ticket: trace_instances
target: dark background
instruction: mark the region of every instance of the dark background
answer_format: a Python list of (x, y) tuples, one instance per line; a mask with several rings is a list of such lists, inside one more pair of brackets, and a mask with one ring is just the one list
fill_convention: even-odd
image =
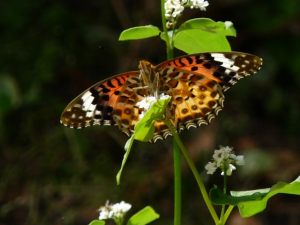
[[(139, 41), (119, 42), (118, 37), (123, 30), (131, 27), (151, 24), (161, 28), (160, 0), (115, 0), (107, 1), (93, 0), (84, 1), (72, 0), (10, 0), (0, 2), (0, 172), (1, 176), (0, 191), (0, 225), (35, 224), (44, 225), (57, 224), (83, 225), (99, 217), (97, 210), (108, 199), (113, 203), (125, 200), (133, 205), (127, 217), (150, 204), (162, 217), (152, 224), (163, 225), (173, 223), (173, 176), (172, 137), (154, 144), (135, 142), (121, 180), (121, 185), (116, 186), (115, 177), (120, 167), (124, 152), (123, 147), (128, 137), (115, 127), (92, 127), (81, 130), (68, 129), (59, 123), (60, 115), (69, 102), (88, 87), (103, 79), (116, 74), (137, 69), (139, 60), (145, 59), (157, 64), (166, 60), (165, 44), (158, 38), (151, 38)], [(210, 125), (182, 132), (181, 136), (205, 182), (207, 189), (216, 184), (222, 188), (222, 180), (219, 171), (212, 176), (207, 176), (204, 167), (211, 158), (214, 149), (221, 145), (234, 146), (237, 155), (246, 155), (246, 165), (233, 172), (229, 180), (229, 190), (245, 190), (269, 187), (279, 181), (290, 182), (300, 176), (300, 128), (300, 4), (299, 0), (227, 0), (210, 0), (207, 11), (185, 9), (184, 14), (179, 23), (191, 18), (206, 17), (218, 21), (232, 21), (237, 31), (237, 38), (229, 37), (233, 50), (251, 53), (264, 58), (264, 64), (260, 72), (243, 80), (226, 92), (225, 108)], [(267, 210), (253, 217), (243, 220), (235, 208), (227, 224), (275, 225), (280, 224), (294, 225), (299, 224), (300, 196), (278, 195), (269, 200)], [(182, 158), (182, 224), (214, 224), (205, 206), (194, 177)], [(175, 56), (185, 55), (178, 50)], [(100, 50), (99, 45), (111, 50)]]

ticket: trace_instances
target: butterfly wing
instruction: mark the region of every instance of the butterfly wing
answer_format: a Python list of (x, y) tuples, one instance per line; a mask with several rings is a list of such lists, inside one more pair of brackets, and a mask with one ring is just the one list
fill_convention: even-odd
[(139, 78), (140, 71), (135, 71), (133, 72), (129, 72), (114, 76), (98, 83), (89, 88), (73, 100), (66, 108), (63, 112), (61, 118), (61, 123), (72, 128), (82, 128), (98, 124), (99, 125), (118, 125), (121, 130), (129, 135), (133, 132), (133, 128), (139, 119), (139, 112), (138, 108), (134, 107), (137, 102), (141, 101), (143, 97), (147, 94), (144, 89), (139, 89), (135, 92), (133, 88), (139, 87), (141, 86)]
[[(222, 91), (225, 91), (243, 77), (249, 75), (256, 73), (261, 68), (262, 60), (258, 57), (250, 54), (237, 52), (218, 52), (214, 53), (202, 53), (176, 58), (165, 62), (155, 67), (155, 69), (160, 75), (161, 85), (160, 83), (161, 91), (173, 97), (169, 104), (166, 113), (169, 120), (178, 131), (192, 127), (197, 127), (203, 124), (208, 124), (217, 114), (223, 107), (224, 95)], [(170, 134), (168, 130), (164, 128), (162, 124), (157, 124), (157, 138), (164, 138)]]

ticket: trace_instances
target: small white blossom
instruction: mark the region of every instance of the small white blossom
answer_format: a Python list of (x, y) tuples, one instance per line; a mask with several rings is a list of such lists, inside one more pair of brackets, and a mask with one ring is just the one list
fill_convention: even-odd
[[(227, 170), (226, 171), (226, 175), (229, 176), (231, 175), (233, 170), (236, 170), (236, 166), (235, 168), (232, 164), (229, 164)], [(224, 172), (222, 172), (221, 175), (224, 175)]]
[(236, 156), (235, 163), (236, 165), (240, 166), (245, 165), (244, 156), (242, 155), (238, 156)]
[(206, 171), (207, 170), (208, 170), (207, 174), (213, 174), (216, 170), (217, 168), (215, 164), (216, 163), (210, 162), (205, 166)]
[(233, 170), (236, 170), (236, 168), (233, 164), (240, 166), (245, 165), (244, 156), (236, 156), (233, 151), (233, 148), (227, 146), (227, 147), (220, 146), (220, 150), (215, 150), (213, 156), (213, 162), (209, 162), (205, 167), (206, 170), (208, 170), (207, 174), (212, 174), (217, 170), (215, 169), (220, 168), (222, 171), (221, 175), (224, 175), (224, 171), (226, 170), (226, 175), (230, 176), (231, 175)]
[(112, 219), (116, 220), (114, 221), (118, 221), (121, 219), (119, 218), (124, 218), (126, 213), (130, 210), (131, 206), (132, 205), (123, 201), (122, 201), (119, 203), (113, 204), (109, 204), (107, 201), (106, 205), (101, 207), (100, 210), (99, 220)]
[(224, 152), (220, 149), (221, 150), (215, 150), (214, 152), (213, 159), (216, 161), (217, 165), (215, 166), (220, 167), (222, 160), (223, 162), (224, 157), (222, 153)]
[(149, 109), (153, 103), (157, 101), (155, 97), (151, 96), (147, 97), (146, 97), (141, 101), (136, 104), (139, 108), (144, 108), (145, 110), (149, 110)]
[(131, 206), (131, 204), (126, 203), (123, 201), (119, 202), (121, 203), (117, 203), (111, 206), (111, 210), (113, 213), (113, 217), (124, 217), (126, 213), (130, 210)]
[(174, 10), (172, 14), (172, 15), (174, 18), (181, 14), (183, 12), (184, 8), (180, 3), (180, 1), (178, 5), (178, 2), (175, 6), (174, 4), (174, 8), (173, 6)]
[(233, 25), (234, 24), (230, 21), (227, 21), (224, 23), (226, 28), (227, 29)]
[[(139, 114), (139, 118), (141, 119), (143, 118), (145, 114), (150, 108), (157, 100), (156, 98), (152, 96), (147, 96), (149, 97), (146, 97), (141, 101), (136, 104), (139, 108), (143, 108), (145, 110), (140, 112), (142, 113)], [(169, 95), (164, 95), (164, 93), (162, 93), (161, 95), (160, 93), (159, 99), (165, 99), (169, 98)]]
[(110, 218), (108, 209), (104, 207), (101, 209), (100, 210), (99, 220), (109, 219)]
[(166, 99), (170, 97), (169, 95), (165, 95), (163, 92), (161, 95), (160, 93), (159, 99)]
[(200, 10), (205, 11), (206, 11), (206, 7), (210, 4), (206, 1), (202, 0), (189, 0), (193, 3), (192, 4), (191, 8), (200, 8)]

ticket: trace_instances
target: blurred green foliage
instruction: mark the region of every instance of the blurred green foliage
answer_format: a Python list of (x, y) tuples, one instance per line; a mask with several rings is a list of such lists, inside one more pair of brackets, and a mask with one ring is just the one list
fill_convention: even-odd
[[(166, 60), (165, 44), (156, 37), (138, 41), (118, 42), (119, 34), (130, 27), (150, 24), (161, 27), (159, 1), (147, 0), (78, 1), (62, 0), (26, 1), (12, 0), (0, 2), (0, 164), (0, 225), (25, 224), (47, 225), (52, 224), (87, 224), (98, 217), (97, 209), (108, 199), (112, 202), (126, 201), (134, 205), (127, 217), (149, 204), (162, 216), (152, 224), (173, 224), (173, 171), (171, 138), (154, 144), (135, 142), (130, 156), (123, 172), (121, 185), (117, 186), (115, 180), (124, 153), (123, 146), (128, 138), (115, 127), (93, 127), (81, 130), (73, 130), (62, 126), (59, 122), (60, 113), (71, 100), (91, 85), (112, 75), (137, 69), (139, 59), (146, 59), (156, 64)], [(245, 171), (234, 173), (229, 182), (229, 189), (242, 190), (265, 188), (279, 181), (290, 182), (299, 176), (300, 116), (300, 0), (274, 1), (263, 0), (231, 1), (213, 0), (205, 12), (187, 9), (180, 22), (193, 18), (206, 17), (218, 21), (233, 21), (238, 36), (229, 38), (232, 50), (246, 52), (258, 55), (264, 59), (264, 64), (259, 74), (243, 79), (226, 93), (225, 108), (209, 126), (182, 132), (181, 136), (184, 140), (198, 169), (202, 174), (208, 188), (215, 184), (222, 186), (218, 175), (208, 177), (203, 169), (218, 144), (234, 146), (238, 154), (246, 153), (252, 161), (246, 161)], [(183, 224), (213, 224), (205, 207), (192, 174), (183, 160), (182, 178), (183, 182)], [(297, 224), (300, 206), (299, 198), (279, 195), (271, 199), (266, 211), (248, 219), (251, 224)], [(234, 213), (228, 224), (239, 222), (239, 216)], [(111, 51), (99, 50), (100, 45)], [(184, 54), (177, 50), (176, 57)]]

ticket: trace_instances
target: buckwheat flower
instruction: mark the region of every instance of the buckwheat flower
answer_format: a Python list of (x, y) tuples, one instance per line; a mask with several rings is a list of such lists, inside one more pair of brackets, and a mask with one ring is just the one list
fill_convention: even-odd
[[(226, 171), (226, 175), (229, 176), (231, 175), (233, 170), (236, 170), (236, 166), (235, 168), (232, 164), (229, 164), (227, 170)], [(224, 172), (222, 172), (221, 175), (224, 175)]]
[(107, 208), (106, 207), (102, 207), (101, 209), (100, 207), (100, 211), (99, 220), (103, 220), (111, 218), (109, 215), (109, 212)]
[(206, 1), (202, 0), (191, 0), (192, 3), (191, 8), (200, 8), (200, 10), (205, 11), (206, 11), (206, 7), (210, 4)]
[(121, 203), (117, 203), (113, 205), (111, 205), (111, 210), (113, 213), (113, 217), (124, 217), (126, 213), (130, 210), (131, 206), (131, 204), (129, 204), (123, 201), (119, 202)]
[(222, 162), (224, 159), (223, 150), (219, 149), (221, 150), (215, 150), (214, 152), (213, 159), (216, 161), (217, 167), (220, 167)]
[(240, 156), (236, 156), (235, 160), (235, 164), (239, 166), (245, 165), (244, 156), (242, 155), (238, 155)]
[(165, 6), (165, 16), (167, 19), (171, 17), (171, 14), (173, 10), (173, 7), (172, 0), (167, 0), (165, 3), (164, 8)]
[(227, 21), (224, 23), (226, 28), (227, 29), (233, 25), (234, 24), (230, 21)]
[(159, 99), (166, 99), (170, 97), (169, 95), (165, 95), (163, 92), (161, 95), (160, 93)]
[(224, 171), (226, 170), (226, 175), (230, 176), (231, 175), (233, 170), (236, 170), (236, 168), (233, 164), (240, 166), (245, 165), (244, 156), (236, 156), (233, 151), (233, 147), (226, 147), (220, 146), (220, 150), (215, 150), (213, 156), (213, 162), (209, 162), (205, 167), (206, 170), (208, 170), (207, 174), (212, 174), (217, 170), (215, 169), (220, 168), (222, 171), (221, 175), (224, 175)]
[(153, 103), (157, 101), (155, 97), (151, 96), (147, 97), (146, 97), (141, 101), (136, 104), (139, 108), (144, 108), (145, 110), (149, 110), (149, 109)]
[(211, 162), (209, 162), (205, 167), (206, 170), (208, 170), (207, 174), (212, 174), (216, 171), (217, 167), (215, 163)]
[(174, 6), (174, 10), (172, 14), (172, 15), (174, 18), (181, 14), (183, 12), (184, 8), (180, 3), (178, 0), (178, 4), (177, 2)]
[[(141, 101), (136, 104), (139, 108), (144, 108), (144, 111), (141, 111), (140, 115), (139, 113), (139, 118), (142, 119), (146, 113), (150, 108), (157, 100), (155, 97), (151, 96), (147, 97), (146, 97)], [(160, 93), (159, 99), (165, 99), (169, 98), (169, 95), (165, 95), (163, 92), (161, 95)]]
[(99, 220), (112, 219), (117, 223), (115, 224), (123, 224), (123, 221), (126, 213), (130, 210), (131, 206), (132, 205), (123, 201), (122, 201), (119, 203), (113, 204), (109, 204), (108, 200), (105, 205), (105, 206), (100, 207), (100, 211)]

